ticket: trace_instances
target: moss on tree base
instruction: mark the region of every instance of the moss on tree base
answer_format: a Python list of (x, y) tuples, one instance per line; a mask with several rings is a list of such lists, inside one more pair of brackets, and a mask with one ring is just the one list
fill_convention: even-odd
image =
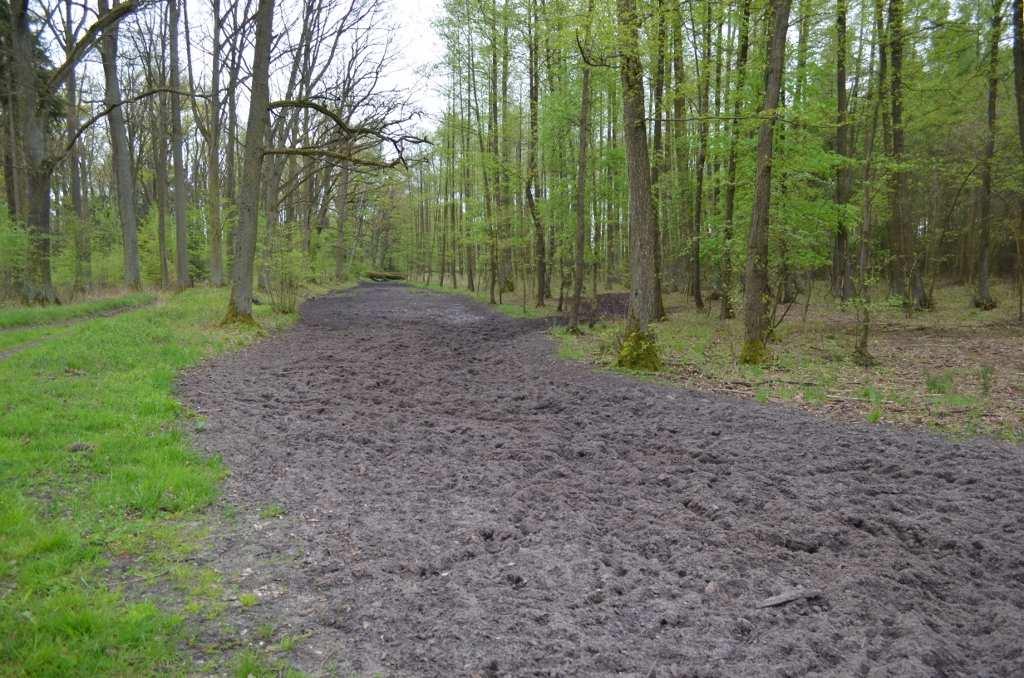
[(654, 333), (650, 331), (635, 330), (622, 338), (618, 353), (616, 365), (623, 368), (654, 372), (658, 371), (662, 366), (661, 358)]
[(237, 325), (259, 327), (259, 323), (254, 318), (251, 314), (240, 313), (233, 305), (230, 305), (227, 313), (221, 324), (222, 326)]
[(769, 361), (771, 356), (764, 341), (758, 340), (747, 340), (744, 344), (739, 357), (741, 363), (749, 365), (758, 365), (763, 364)]

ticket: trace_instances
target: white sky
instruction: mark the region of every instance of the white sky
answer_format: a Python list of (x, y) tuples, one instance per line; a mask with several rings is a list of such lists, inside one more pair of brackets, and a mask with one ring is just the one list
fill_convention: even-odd
[(442, 13), (442, 0), (391, 0), (390, 15), (398, 30), (396, 45), (398, 58), (394, 72), (390, 75), (391, 85), (410, 92), (413, 101), (429, 115), (421, 123), (422, 128), (433, 128), (438, 123), (444, 107), (444, 97), (442, 93), (442, 82), (430, 71), (444, 58), (444, 47), (431, 24)]

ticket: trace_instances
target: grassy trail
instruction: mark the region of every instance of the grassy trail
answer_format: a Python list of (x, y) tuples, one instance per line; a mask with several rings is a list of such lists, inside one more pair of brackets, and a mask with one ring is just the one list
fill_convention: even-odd
[[(10, 333), (17, 343), (38, 342), (0, 361), (0, 667), (5, 675), (66, 676), (179, 674), (190, 670), (190, 660), (182, 650), (188, 632), (182, 615), (202, 613), (216, 603), (216, 581), (187, 562), (197, 536), (198, 514), (215, 499), (224, 470), (217, 460), (202, 458), (191, 449), (181, 425), (189, 416), (174, 397), (174, 380), (179, 371), (209, 356), (246, 345), (261, 336), (260, 329), (220, 327), (227, 290), (196, 289), (171, 297), (164, 303), (110, 317), (88, 319), (59, 329), (31, 327)], [(121, 583), (157, 582), (182, 594), (184, 608), (173, 613), (124, 593)], [(70, 319), (77, 311), (69, 307), (0, 312), (0, 326), (18, 327)], [(292, 323), (294, 316), (274, 314), (268, 306), (258, 306), (258, 318), (267, 331)], [(107, 303), (79, 315), (111, 310)]]

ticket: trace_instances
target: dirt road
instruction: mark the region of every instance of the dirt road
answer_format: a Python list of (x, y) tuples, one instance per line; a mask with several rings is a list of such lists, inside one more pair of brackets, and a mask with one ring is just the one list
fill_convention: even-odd
[[(559, 360), (541, 322), (508, 319), (464, 298), (382, 283), (312, 300), (297, 327), (237, 354), (208, 363), (182, 379), (182, 395), (208, 419), (198, 442), (222, 456), (230, 470), (225, 499), (242, 510), (237, 527), (216, 538), (211, 560), (261, 599), (246, 613), (300, 639), (288, 660), (312, 674), (423, 676), (1020, 676), (1024, 669), (1024, 451), (988, 440), (962, 444), (871, 425), (846, 426), (787, 409), (653, 385)], [(787, 604), (758, 606), (784, 592), (798, 597)]]

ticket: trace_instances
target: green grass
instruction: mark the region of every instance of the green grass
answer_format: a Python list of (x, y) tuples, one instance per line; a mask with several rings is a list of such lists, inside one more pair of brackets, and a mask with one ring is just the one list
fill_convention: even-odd
[(48, 336), (60, 331), (64, 328), (54, 327), (32, 327), (23, 329), (14, 329), (6, 331), (0, 331), (0, 354), (9, 350), (15, 350), (20, 346)]
[(926, 377), (926, 389), (929, 394), (946, 395), (954, 394), (955, 388), (954, 377), (951, 372), (947, 371), (940, 374), (928, 374)]
[(239, 596), (239, 602), (243, 607), (248, 608), (253, 607), (259, 603), (259, 597), (254, 593), (244, 593)]
[(279, 504), (273, 503), (262, 508), (259, 514), (261, 519), (266, 520), (277, 518), (284, 516), (286, 512), (283, 506)]
[(263, 654), (253, 649), (248, 649), (241, 652), (236, 656), (231, 674), (237, 678), (301, 678), (304, 674), (288, 667), (284, 662), (268, 658)]
[(130, 308), (152, 303), (157, 297), (151, 293), (139, 292), (117, 297), (86, 301), (77, 304), (36, 307), (14, 307), (0, 308), (0, 329), (50, 324), (89, 316), (111, 311)]
[[(204, 458), (191, 449), (180, 424), (189, 415), (173, 396), (173, 383), (179, 371), (211, 355), (248, 344), (264, 332), (258, 329), (220, 327), (227, 291), (196, 289), (169, 298), (166, 303), (107, 318), (88, 319), (60, 330), (59, 340), (45, 340), (0, 362), (0, 668), (0, 674), (18, 676), (173, 675), (189, 672), (189, 663), (181, 649), (186, 635), (181, 614), (209, 611), (220, 590), (217, 577), (190, 564), (187, 555), (195, 547), (197, 513), (215, 499), (225, 468), (215, 459)], [(181, 590), (186, 607), (175, 614), (125, 592), (127, 586), (148, 586), (153, 581)], [(293, 317), (273, 315), (266, 304), (255, 309), (261, 322), (270, 330), (291, 322)], [(34, 317), (3, 314), (3, 322), (32, 322), (69, 316), (39, 314), (48, 309), (24, 309)]]

